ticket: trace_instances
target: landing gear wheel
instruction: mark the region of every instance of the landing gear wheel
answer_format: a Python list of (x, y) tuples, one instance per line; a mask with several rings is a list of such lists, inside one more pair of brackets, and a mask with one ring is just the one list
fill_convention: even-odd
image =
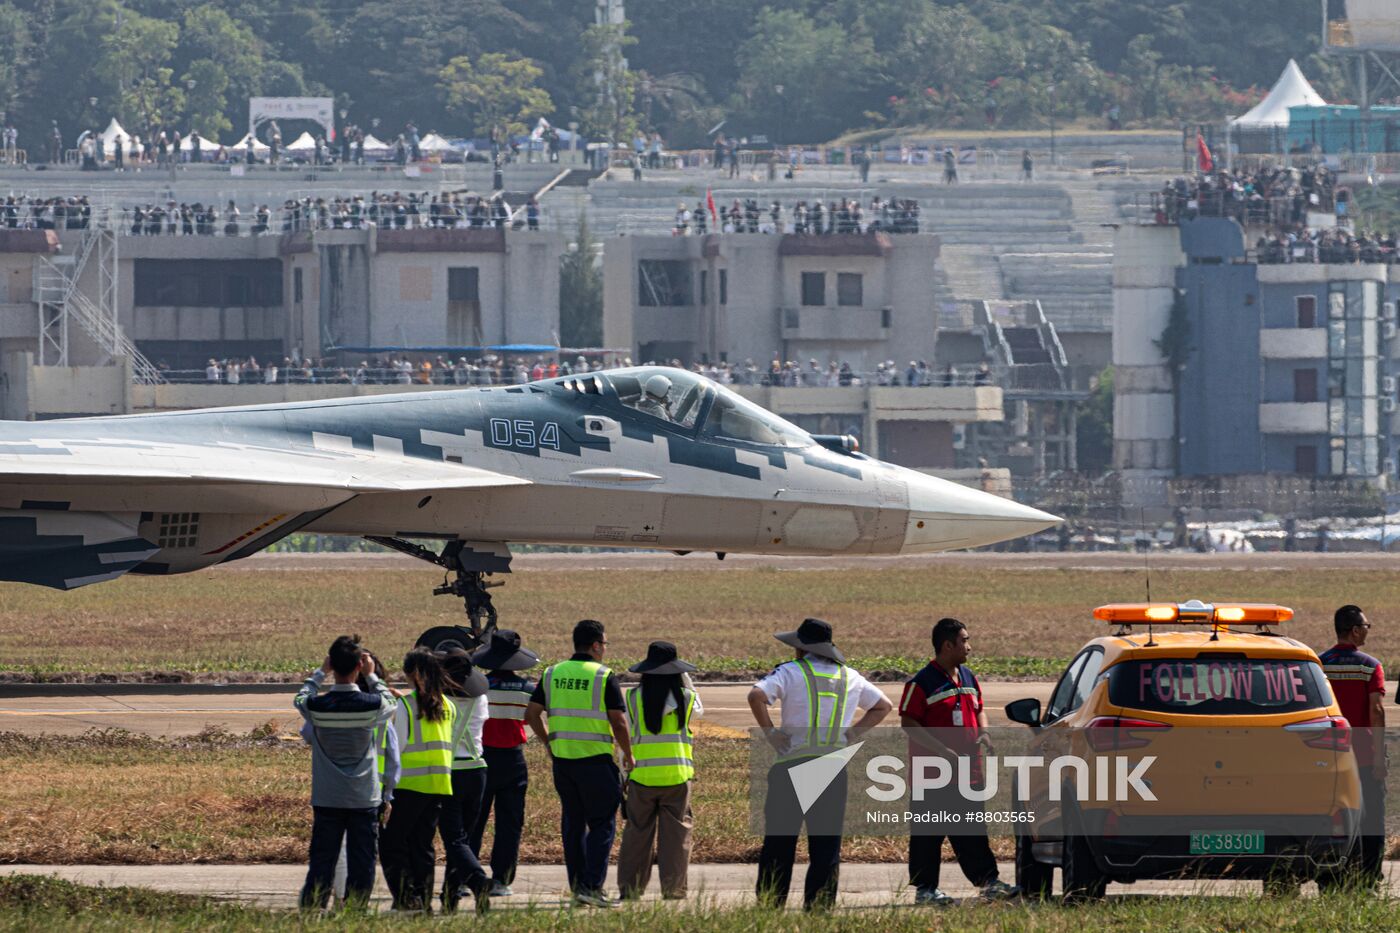
[[(504, 544), (476, 544), (469, 547), (467, 542), (456, 540), (448, 542), (440, 553), (401, 538), (381, 536), (367, 536), (367, 540), (447, 569), (443, 583), (433, 589), (433, 594), (455, 596), (463, 600), (469, 627), (453, 626), (434, 627), (420, 637), (418, 645), (432, 647), (427, 641), (449, 639), (470, 650), (486, 643), (497, 628), (498, 617), (488, 589), (502, 585), (503, 581), (492, 581), (488, 579), (494, 572), (509, 573), (510, 554)], [(438, 633), (451, 633), (448, 637)]]

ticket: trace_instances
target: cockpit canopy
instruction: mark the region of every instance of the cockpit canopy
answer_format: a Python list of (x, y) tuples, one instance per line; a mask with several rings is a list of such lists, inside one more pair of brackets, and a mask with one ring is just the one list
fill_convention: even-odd
[(569, 390), (601, 395), (612, 394), (620, 404), (648, 416), (690, 431), (697, 429), (702, 436), (761, 445), (796, 448), (812, 446), (815, 442), (806, 432), (708, 379), (684, 370), (661, 367), (639, 367), (594, 373), (561, 379), (555, 383)]

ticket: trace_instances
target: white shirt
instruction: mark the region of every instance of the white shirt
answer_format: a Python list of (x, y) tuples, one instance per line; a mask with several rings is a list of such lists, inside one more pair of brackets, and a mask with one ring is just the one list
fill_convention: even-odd
[[(811, 724), (808, 687), (803, 673), (795, 660), (781, 664), (756, 684), (765, 694), (770, 705), (781, 701), (780, 729), (795, 734), (809, 728)], [(847, 668), (847, 693), (840, 725), (843, 732), (853, 723), (858, 708), (868, 710), (884, 699), (884, 694), (855, 670)], [(816, 674), (837, 674), (838, 666), (835, 662), (809, 654), (807, 658)], [(822, 697), (820, 701), (820, 722), (824, 724), (831, 718), (833, 698)]]

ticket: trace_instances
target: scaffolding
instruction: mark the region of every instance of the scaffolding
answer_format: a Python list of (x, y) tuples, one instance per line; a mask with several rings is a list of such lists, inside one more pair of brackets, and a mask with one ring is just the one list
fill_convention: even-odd
[[(143, 384), (156, 384), (164, 381), (159, 372), (128, 338), (120, 326), (118, 296), (119, 276), (117, 232), (107, 225), (84, 231), (76, 254), (36, 257), (33, 273), (33, 290), (38, 316), (38, 364), (42, 366), (73, 366), (71, 348), (75, 325), (95, 346), (98, 356), (95, 365), (108, 365), (123, 357), (130, 359), (134, 381)], [(96, 280), (96, 301), (81, 289), (80, 283), (90, 263)]]

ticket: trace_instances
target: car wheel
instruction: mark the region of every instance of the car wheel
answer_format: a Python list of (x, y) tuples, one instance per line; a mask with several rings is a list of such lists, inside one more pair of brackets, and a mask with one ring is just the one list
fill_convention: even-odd
[(1062, 883), (1064, 900), (1068, 903), (1077, 903), (1102, 899), (1106, 893), (1107, 879), (1095, 863), (1087, 838), (1072, 831), (1077, 828), (1069, 822), (1067, 812), (1066, 833), (1063, 843), (1062, 866)]
[(1015, 881), (1025, 898), (1037, 900), (1047, 899), (1053, 895), (1053, 867), (1036, 861), (1032, 849), (1032, 838), (1027, 834), (1018, 833), (1015, 838)]

